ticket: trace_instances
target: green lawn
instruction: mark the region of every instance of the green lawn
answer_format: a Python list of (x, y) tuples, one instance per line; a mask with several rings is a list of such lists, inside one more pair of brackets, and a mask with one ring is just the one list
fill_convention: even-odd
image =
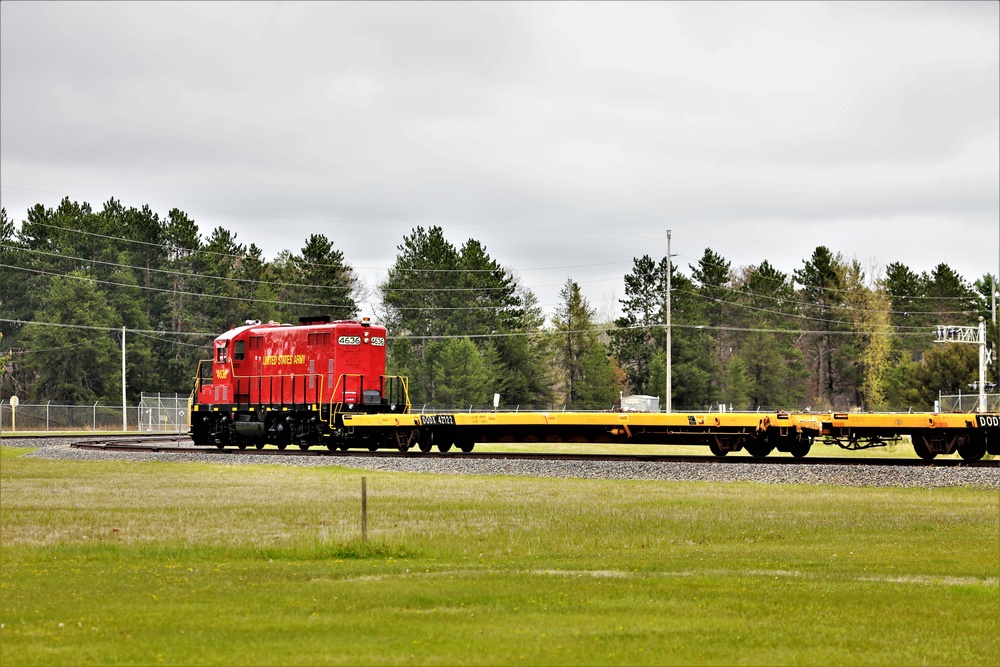
[[(1000, 493), (978, 489), (885, 489), (728, 483), (673, 483), (374, 473), (331, 467), (30, 460), (8, 447), (0, 448), (0, 664), (49, 664), (999, 664), (1000, 647)], [(362, 473), (369, 479), (368, 543), (360, 542), (360, 490)]]

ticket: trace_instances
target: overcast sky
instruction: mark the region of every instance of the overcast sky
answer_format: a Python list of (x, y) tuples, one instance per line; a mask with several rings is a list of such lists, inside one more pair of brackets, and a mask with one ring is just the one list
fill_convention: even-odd
[(416, 226), (440, 225), (456, 247), (475, 237), (499, 263), (512, 268), (551, 313), (565, 279), (574, 278), (600, 314), (615, 310), (634, 256), (666, 256), (666, 229), (672, 229), (675, 260), (687, 272), (709, 246), (737, 267), (767, 261), (790, 273), (820, 244), (866, 263), (901, 262), (920, 272), (945, 261), (970, 281), (1000, 270), (1000, 3), (695, 3), (166, 3), (0, 2), (0, 193), (9, 217), (20, 220), (33, 203), (55, 206), (63, 196), (98, 207), (111, 197), (163, 213), (176, 206), (195, 218), (204, 235), (221, 225), (273, 256), (283, 249), (299, 250), (310, 233), (326, 234), (369, 285), (375, 285), (395, 259), (399, 242)]

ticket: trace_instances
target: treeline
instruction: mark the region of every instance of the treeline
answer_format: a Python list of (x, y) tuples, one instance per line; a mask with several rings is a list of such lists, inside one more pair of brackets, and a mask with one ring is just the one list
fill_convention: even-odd
[[(472, 238), (455, 246), (440, 227), (417, 227), (403, 239), (385, 280), (370, 288), (361, 282), (332, 240), (313, 233), (296, 253), (283, 251), (269, 262), (260, 247), (242, 244), (222, 226), (204, 236), (193, 219), (175, 208), (164, 217), (111, 200), (99, 210), (65, 199), (56, 209), (34, 206), (17, 231), (5, 211), (0, 211), (0, 361), (0, 398), (18, 394), (22, 400), (73, 403), (121, 400), (120, 329), (126, 328), (127, 390), (133, 401), (140, 391), (188, 392), (197, 360), (208, 357), (213, 336), (247, 320), (296, 322), (301, 315), (358, 316), (358, 304), (372, 288), (391, 338), (389, 372), (409, 376), (411, 397), (416, 406), (485, 407), (499, 394), (503, 407), (611, 409), (623, 392), (664, 396), (666, 381), (666, 258), (638, 257), (626, 277), (621, 318), (601, 323), (572, 278), (566, 279), (555, 314), (547, 319), (534, 294)], [(920, 275), (897, 261), (880, 270), (819, 247), (789, 276), (767, 263), (738, 268), (710, 249), (687, 272), (675, 264), (671, 277), (671, 373), (674, 409), (707, 409), (720, 403), (732, 408), (929, 409), (940, 391), (965, 394), (979, 377), (976, 346), (932, 342), (936, 325), (971, 326), (990, 314), (990, 276), (969, 283), (944, 263)], [(988, 339), (998, 339), (991, 321)]]

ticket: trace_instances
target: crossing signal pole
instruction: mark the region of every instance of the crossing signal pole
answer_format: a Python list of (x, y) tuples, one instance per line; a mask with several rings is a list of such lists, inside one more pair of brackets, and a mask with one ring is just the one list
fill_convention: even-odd
[(977, 412), (987, 412), (986, 389), (986, 367), (992, 363), (992, 351), (987, 348), (986, 339), (986, 323), (984, 318), (980, 316), (978, 327), (969, 327), (938, 325), (936, 342), (952, 342), (974, 344), (979, 345), (979, 379), (978, 383), (979, 399)]

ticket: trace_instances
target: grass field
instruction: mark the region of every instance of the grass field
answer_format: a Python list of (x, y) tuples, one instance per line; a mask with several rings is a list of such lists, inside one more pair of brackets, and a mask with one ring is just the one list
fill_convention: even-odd
[(0, 656), (3, 665), (70, 664), (999, 664), (1000, 654), (1000, 494), (980, 489), (886, 489), (727, 483), (679, 483), (366, 473), (369, 492), (368, 542), (360, 541), (360, 471), (331, 467), (35, 460), (10, 447), (0, 449)]

